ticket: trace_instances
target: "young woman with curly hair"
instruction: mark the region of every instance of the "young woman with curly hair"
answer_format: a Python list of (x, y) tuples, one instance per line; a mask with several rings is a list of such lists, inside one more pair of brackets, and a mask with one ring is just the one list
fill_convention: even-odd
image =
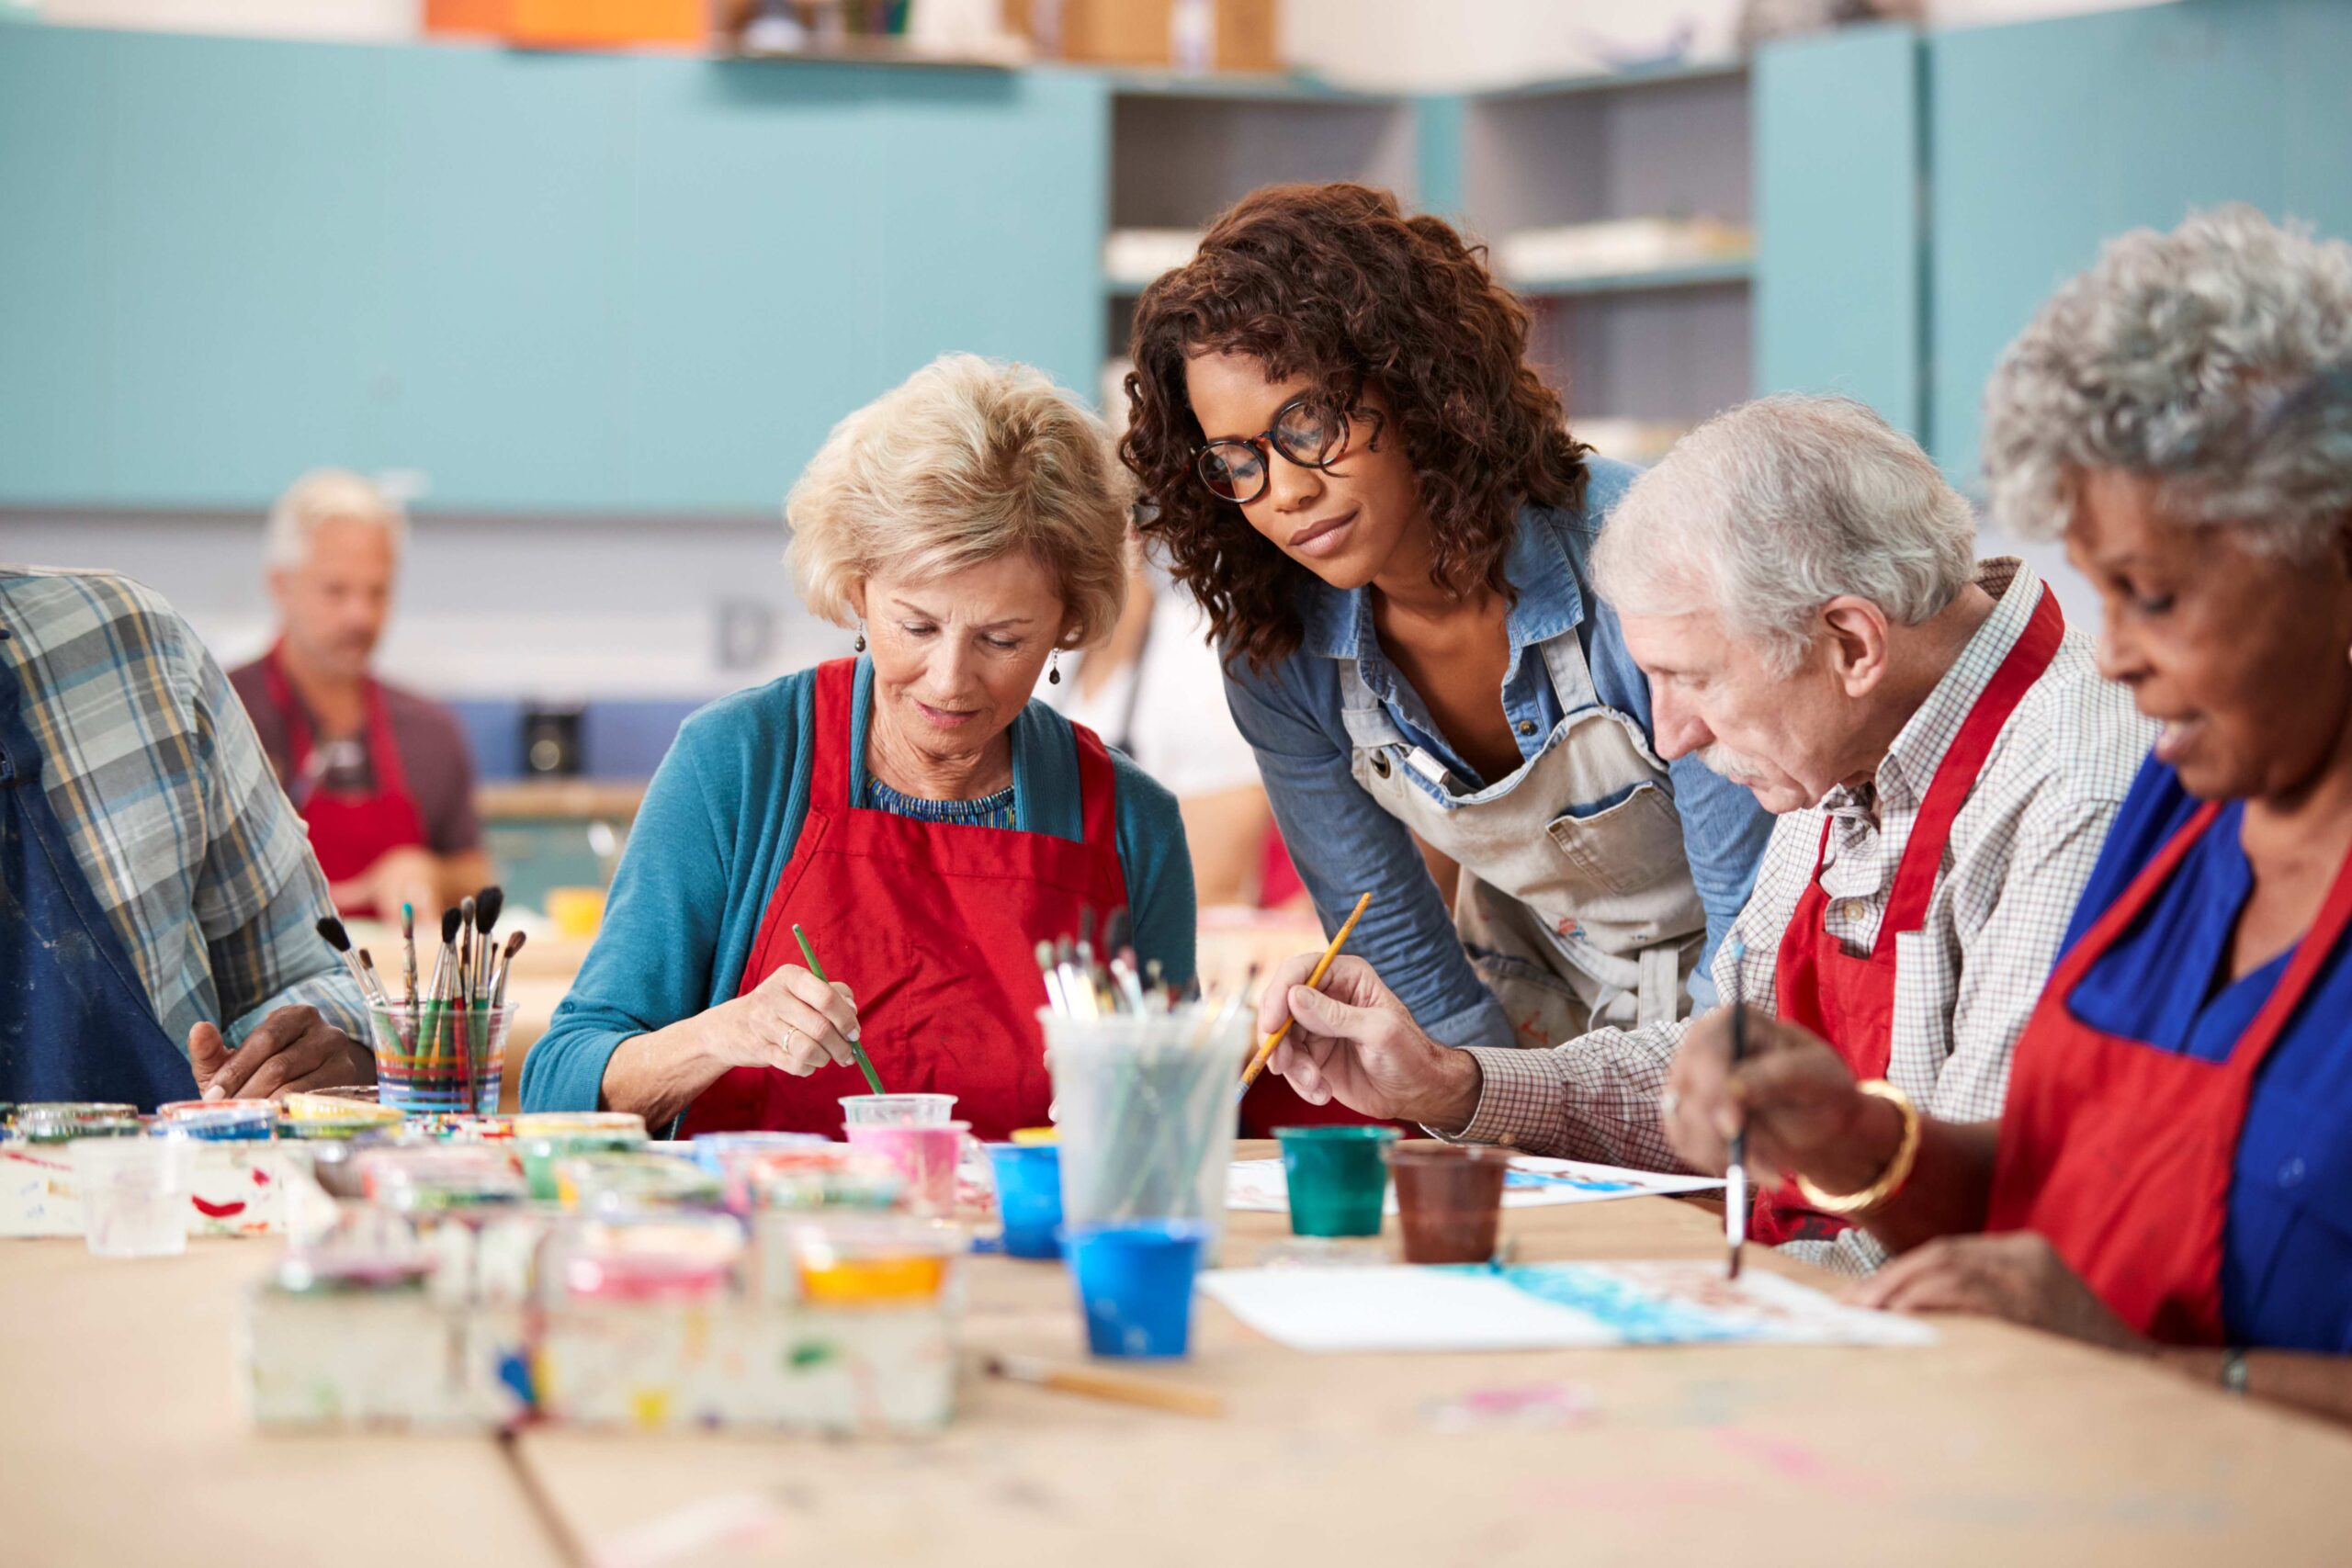
[[(1525, 362), (1526, 315), (1454, 230), (1434, 217), (1406, 217), (1388, 193), (1342, 184), (1268, 187), (1217, 220), (1193, 260), (1148, 288), (1136, 316), (1125, 459), (1156, 505), (1143, 533), (1204, 606), (1227, 662), (1227, 700), (1258, 757), (1278, 820), (1328, 931), (1366, 890), (1374, 897), (1351, 942), (1437, 1041), (1476, 1051), (1483, 1077), (1479, 1115), (1441, 1133), (1476, 1137), (1513, 1093), (1511, 1049), (1582, 1038), (1590, 1048), (1592, 1111), (1606, 1116), (1611, 1084), (1636, 1071), (1615, 1028), (1680, 1016), (1703, 960), (1745, 900), (1770, 824), (1750, 795), (1688, 757), (1665, 765), (1652, 744), (1647, 686), (1585, 572), (1598, 528), (1636, 470), (1590, 455), (1567, 434), (1560, 401)], [(1415, 847), (1414, 835), (1462, 868), (1451, 915)]]

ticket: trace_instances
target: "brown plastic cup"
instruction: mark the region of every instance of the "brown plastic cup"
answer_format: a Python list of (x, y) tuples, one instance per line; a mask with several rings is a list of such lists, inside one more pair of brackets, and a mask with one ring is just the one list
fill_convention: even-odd
[(1487, 1263), (1497, 1248), (1501, 1196), (1512, 1150), (1496, 1145), (1457, 1145), (1422, 1140), (1397, 1144), (1386, 1149), (1399, 1207), (1405, 1261), (1416, 1264)]

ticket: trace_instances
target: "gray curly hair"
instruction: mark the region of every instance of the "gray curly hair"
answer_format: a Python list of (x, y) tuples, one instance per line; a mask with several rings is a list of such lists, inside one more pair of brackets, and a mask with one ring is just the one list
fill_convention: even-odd
[(2086, 469), (2117, 469), (2159, 480), (2159, 507), (2182, 524), (2235, 528), (2251, 547), (2302, 559), (2325, 548), (2352, 510), (2352, 243), (2315, 239), (2306, 226), (2275, 224), (2252, 207), (2236, 204), (2193, 215), (2170, 234), (2139, 229), (2110, 241), (2093, 267), (2064, 284), (2005, 352), (1986, 389), (1983, 451), (1992, 510), (2011, 529), (2029, 537), (2053, 537), (2066, 527), (2076, 476)]

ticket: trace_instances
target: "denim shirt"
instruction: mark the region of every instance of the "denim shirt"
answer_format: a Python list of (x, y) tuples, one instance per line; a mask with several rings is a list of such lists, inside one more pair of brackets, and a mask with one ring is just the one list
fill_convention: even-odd
[[(1300, 649), (1261, 671), (1238, 660), (1227, 664), (1227, 700), (1236, 723), (1253, 747), (1287, 846), (1328, 932), (1366, 890), (1374, 897), (1351, 939), (1350, 951), (1370, 964), (1431, 1036), (1453, 1045), (1521, 1044), (1471, 964), (1407, 829), (1355, 784), (1342, 708), (1341, 664), (1349, 661), (1396, 725), (1459, 780), (1477, 781), (1477, 772), (1443, 739), (1420, 696), (1384, 655), (1374, 629), (1370, 589), (1340, 592), (1309, 577), (1297, 596), (1305, 634)], [(1522, 509), (1504, 570), (1517, 598), (1506, 622), (1510, 653), (1500, 696), (1523, 761), (1537, 755), (1567, 714), (1541, 650), (1557, 637), (1577, 637), (1600, 705), (1633, 718), (1655, 749), (1647, 682), (1626, 650), (1615, 614), (1585, 586), (1588, 558), (1602, 520), (1640, 471), (1623, 463), (1591, 458), (1583, 510)], [(1773, 820), (1747, 792), (1686, 756), (1668, 764), (1668, 790), (1678, 810), (1691, 876), (1707, 914), (1707, 943), (1690, 990), (1702, 1007), (1714, 999), (1705, 979), (1715, 949), (1746, 900)], [(1614, 801), (1560, 802), (1565, 814), (1588, 817)], [(1408, 773), (1438, 802), (1451, 798), (1440, 784)]]

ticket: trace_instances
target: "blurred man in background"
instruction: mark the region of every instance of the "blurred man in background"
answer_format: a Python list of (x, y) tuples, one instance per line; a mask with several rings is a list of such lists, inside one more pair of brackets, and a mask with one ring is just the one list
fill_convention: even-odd
[(373, 679), (369, 666), (387, 623), (407, 522), (402, 511), (372, 483), (351, 472), (323, 468), (302, 477), (281, 497), (268, 518), (267, 581), (281, 626), (269, 652), (230, 674), (287, 793), (302, 818), (339, 910), (356, 917), (394, 916), (402, 902), (413, 903), (425, 919), (492, 877), (472, 792), (472, 764), (461, 728), (447, 707)]

